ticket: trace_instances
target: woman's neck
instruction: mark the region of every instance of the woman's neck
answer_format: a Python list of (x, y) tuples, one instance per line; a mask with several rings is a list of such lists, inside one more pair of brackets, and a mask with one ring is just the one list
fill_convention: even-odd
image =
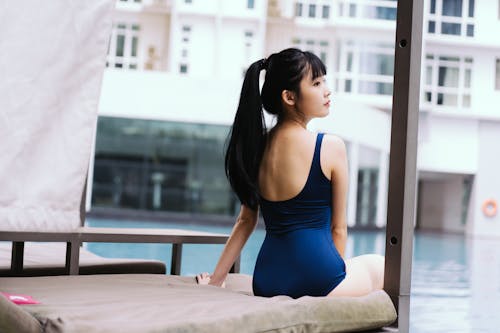
[(298, 128), (307, 129), (307, 123), (309, 122), (304, 119), (294, 118), (285, 118), (278, 122), (276, 125), (277, 128), (286, 129)]

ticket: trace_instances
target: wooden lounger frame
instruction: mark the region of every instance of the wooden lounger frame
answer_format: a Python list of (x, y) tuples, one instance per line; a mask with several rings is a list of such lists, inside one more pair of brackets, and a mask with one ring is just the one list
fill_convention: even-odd
[[(80, 247), (83, 242), (140, 243), (168, 243), (172, 244), (172, 257), (170, 274), (179, 275), (181, 270), (182, 248), (183, 244), (224, 244), (227, 240), (229, 236), (223, 234), (177, 229), (124, 228), (102, 228), (80, 227), (72, 232), (31, 232), (7, 231), (0, 233), (0, 241), (12, 241), (11, 271), (13, 276), (19, 275), (23, 272), (24, 250), (24, 242), (30, 241), (41, 242), (64, 242), (67, 244), (66, 253), (66, 268), (67, 274), (74, 275), (79, 274), (79, 259)], [(238, 259), (232, 268), (230, 272), (238, 273), (240, 269), (240, 260)]]

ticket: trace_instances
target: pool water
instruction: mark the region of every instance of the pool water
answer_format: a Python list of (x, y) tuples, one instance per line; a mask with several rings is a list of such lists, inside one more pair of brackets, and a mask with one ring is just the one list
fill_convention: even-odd
[[(416, 232), (414, 240), (410, 310), (410, 332), (500, 332), (500, 240), (469, 238), (464, 235)], [(156, 259), (167, 263), (167, 271), (171, 256), (171, 245), (162, 244), (87, 243), (86, 248), (102, 257)], [(207, 245), (187, 244), (183, 246), (181, 275), (194, 275), (200, 272), (212, 272), (223, 249), (223, 245)], [(385, 254), (385, 232), (350, 231), (345, 252), (347, 258), (368, 253)], [(229, 227), (168, 223), (95, 219), (87, 219), (87, 226), (102, 227), (181, 228), (227, 234), (231, 231)], [(266, 232), (262, 229), (256, 229), (243, 249), (241, 256), (241, 273), (252, 274), (256, 258)]]

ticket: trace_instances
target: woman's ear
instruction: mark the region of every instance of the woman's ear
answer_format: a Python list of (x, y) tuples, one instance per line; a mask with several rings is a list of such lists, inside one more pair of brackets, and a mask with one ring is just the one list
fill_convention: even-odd
[(281, 94), (282, 101), (287, 105), (290, 106), (294, 106), (296, 101), (295, 95), (292, 91), (284, 90), (283, 90)]

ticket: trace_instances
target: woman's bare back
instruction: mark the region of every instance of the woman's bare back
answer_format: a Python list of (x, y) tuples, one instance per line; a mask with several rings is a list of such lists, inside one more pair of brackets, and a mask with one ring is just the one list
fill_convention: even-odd
[(303, 129), (291, 129), (276, 129), (270, 132), (268, 143), (263, 155), (259, 172), (259, 184), (260, 194), (266, 199), (270, 201), (282, 201), (290, 199), (298, 195), (306, 183), (313, 158), (316, 140), (316, 134)]

